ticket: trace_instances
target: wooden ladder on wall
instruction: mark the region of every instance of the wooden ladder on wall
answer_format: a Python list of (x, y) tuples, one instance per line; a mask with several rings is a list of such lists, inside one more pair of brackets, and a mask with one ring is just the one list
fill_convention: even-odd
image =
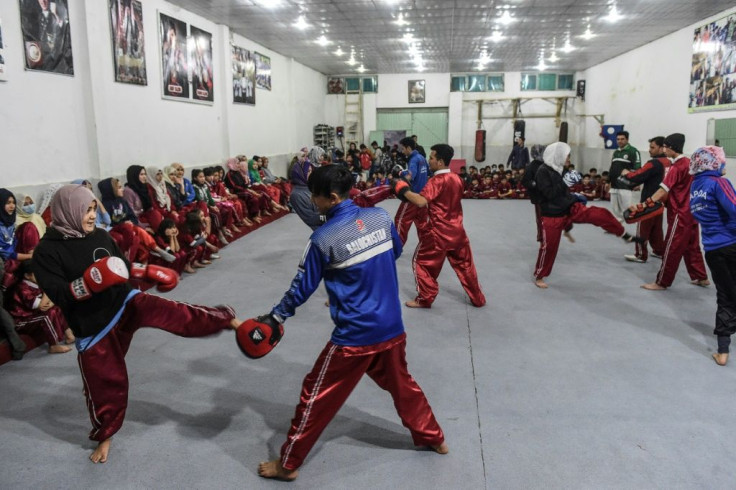
[(345, 127), (345, 139), (346, 149), (350, 147), (350, 143), (355, 143), (358, 148), (363, 141), (363, 125), (362, 94), (360, 89), (356, 90), (347, 90), (345, 94), (345, 109), (344, 113)]

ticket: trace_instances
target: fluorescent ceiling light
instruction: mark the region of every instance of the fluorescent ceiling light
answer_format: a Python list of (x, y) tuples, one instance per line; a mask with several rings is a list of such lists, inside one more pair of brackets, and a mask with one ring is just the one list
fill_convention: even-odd
[(543, 48), (540, 53), (539, 63), (535, 68), (539, 71), (544, 71), (548, 68), (544, 61), (545, 56)]
[(393, 22), (396, 24), (400, 26), (408, 25), (410, 23), (404, 19), (403, 13), (399, 13), (398, 18)]
[(353, 66), (357, 64), (357, 62), (352, 54), (351, 56), (346, 62), (348, 65)]
[(263, 7), (271, 9), (280, 6), (281, 2), (281, 0), (258, 0), (258, 4)]
[(296, 22), (292, 25), (297, 29), (304, 30), (310, 27), (311, 27), (306, 21), (304, 15), (300, 15)]
[(368, 70), (365, 68), (363, 64), (362, 64), (356, 69), (359, 73), (363, 73)]
[(496, 21), (504, 25), (508, 25), (516, 20), (510, 14), (508, 10), (504, 10), (503, 14)]
[(499, 42), (504, 39), (502, 32), (498, 30), (494, 30), (492, 34), (489, 38), (492, 42)]
[(610, 23), (614, 23), (623, 18), (623, 16), (619, 14), (616, 6), (615, 2), (611, 7), (608, 15), (602, 19)]
[(557, 56), (555, 51), (552, 51), (552, 53), (550, 57), (549, 56), (549, 61), (553, 63), (558, 61), (559, 59)]
[(569, 53), (575, 50), (576, 49), (575, 47), (571, 45), (569, 35), (564, 45), (561, 49), (564, 53)]
[(326, 46), (332, 43), (328, 40), (324, 34), (323, 34), (316, 40), (315, 41), (316, 43), (322, 46)]
[(412, 33), (407, 33), (406, 32), (402, 38), (402, 42), (403, 41), (406, 43), (410, 44), (414, 42), (414, 38)]
[(333, 53), (337, 56), (343, 56), (341, 55), (345, 54), (342, 50), (340, 46), (338, 46), (338, 49)]
[(588, 25), (586, 31), (580, 37), (586, 40), (589, 40), (596, 36), (597, 35), (593, 34), (590, 28), (590, 25)]

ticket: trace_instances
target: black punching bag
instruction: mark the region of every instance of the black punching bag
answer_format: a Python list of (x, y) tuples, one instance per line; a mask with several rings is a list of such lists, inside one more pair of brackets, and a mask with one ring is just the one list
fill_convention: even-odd
[(484, 162), (486, 158), (486, 130), (480, 130), (480, 129), (476, 131), (475, 148), (475, 153), (474, 157), (476, 162)]
[(517, 138), (525, 138), (525, 121), (523, 120), (517, 120), (515, 121), (514, 122), (514, 131), (512, 144), (515, 144)]
[(559, 141), (567, 143), (568, 139), (568, 122), (562, 122), (560, 126), (559, 137)]

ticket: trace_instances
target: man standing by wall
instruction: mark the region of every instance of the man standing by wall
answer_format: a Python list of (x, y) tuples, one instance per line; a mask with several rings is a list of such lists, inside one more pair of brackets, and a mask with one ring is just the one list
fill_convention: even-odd
[(520, 136), (516, 138), (514, 145), (507, 161), (507, 167), (513, 170), (518, 170), (527, 166), (530, 162), (529, 150), (525, 146), (525, 138)]
[[(415, 193), (420, 193), (426, 184), (428, 179), (428, 165), (426, 159), (420, 154), (416, 148), (416, 141), (410, 137), (405, 137), (400, 142), (400, 146), (401, 150), (408, 160), (406, 173), (403, 177), (407, 179), (410, 183), (410, 190)], [(421, 208), (413, 205), (407, 202), (402, 202), (399, 206), (395, 218), (395, 226), (398, 232), (403, 246), (406, 242), (408, 237), (408, 233), (412, 223), (416, 223), (418, 231), (421, 226), (426, 226), (426, 208)]]
[(625, 185), (618, 181), (618, 178), (621, 174), (622, 170), (626, 169), (630, 171), (638, 169), (641, 165), (641, 161), (639, 151), (634, 147), (629, 144), (629, 133), (626, 131), (621, 131), (617, 133), (617, 141), (618, 149), (614, 151), (609, 172), (609, 176), (611, 184), (611, 210), (614, 215), (621, 222), (623, 222), (623, 212), (632, 205), (632, 190), (628, 189)]

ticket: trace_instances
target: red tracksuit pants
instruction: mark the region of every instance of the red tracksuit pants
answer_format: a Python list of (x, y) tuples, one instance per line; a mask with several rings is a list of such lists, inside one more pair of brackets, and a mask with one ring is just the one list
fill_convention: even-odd
[[(651, 246), (654, 253), (660, 257), (664, 255), (665, 247), (664, 236), (662, 227), (663, 223), (663, 214), (653, 218), (644, 220), (638, 222), (636, 235), (647, 241)], [(637, 241), (635, 255), (644, 261), (648, 260), (648, 254), (647, 243), (640, 244)]]
[(656, 282), (659, 286), (667, 287), (671, 286), (677, 272), (681, 259), (684, 259), (687, 271), (692, 280), (703, 280), (708, 278), (703, 257), (700, 246), (699, 224), (691, 217), (683, 219), (680, 215), (668, 212), (668, 229), (665, 238), (666, 247), (662, 259), (662, 265), (657, 275)]
[(472, 304), (477, 307), (485, 305), (486, 299), (480, 286), (469, 241), (466, 236), (461, 246), (456, 249), (447, 250), (437, 245), (431, 233), (424, 232), (420, 234), (420, 241), (416, 249), (412, 262), (417, 291), (415, 301), (424, 306), (431, 306), (439, 292), (439, 286), (437, 280), (446, 259), (454, 270), (463, 288), (468, 295)]
[(20, 333), (32, 334), (34, 330), (41, 329), (43, 333), (45, 341), (51, 346), (62, 343), (65, 336), (65, 331), (68, 327), (65, 317), (58, 306), (54, 306), (45, 312), (39, 312), (39, 314), (28, 318), (19, 319), (15, 320), (16, 330)]
[(292, 470), (299, 468), (324, 429), (336, 414), (364, 374), (368, 374), (377, 385), (391, 394), (396, 410), (404, 426), (410, 430), (415, 446), (436, 446), (444, 442), (444, 435), (422, 390), (408, 371), (405, 355), (406, 337), (403, 333), (393, 339), (378, 344), (358, 347), (339, 346), (329, 341), (316, 361), (312, 370), (304, 379), (298, 404), (286, 440), (281, 449), (281, 464), (285, 469)]
[(608, 209), (595, 206), (589, 206), (576, 202), (570, 209), (569, 215), (560, 217), (542, 216), (542, 239), (540, 246), (534, 274), (537, 279), (547, 277), (551, 273), (558, 250), (562, 232), (573, 223), (586, 223), (595, 225), (617, 236), (621, 236), (626, 232), (623, 226)]
[(183, 337), (202, 337), (219, 332), (229, 327), (231, 321), (235, 316), (233, 311), (225, 306), (213, 308), (187, 304), (140, 292), (129, 301), (119, 321), (108, 334), (87, 350), (78, 354), (78, 362), (82, 377), (89, 415), (93, 427), (89, 435), (90, 440), (103, 441), (111, 437), (121, 428), (127, 407), (129, 384), (125, 357), (134, 334), (140, 327), (152, 327), (167, 331)]
[(426, 207), (419, 207), (407, 202), (401, 202), (395, 216), (395, 226), (402, 242), (402, 245), (406, 243), (412, 223), (416, 224), (418, 230), (420, 230), (425, 224), (427, 220), (427, 212)]

